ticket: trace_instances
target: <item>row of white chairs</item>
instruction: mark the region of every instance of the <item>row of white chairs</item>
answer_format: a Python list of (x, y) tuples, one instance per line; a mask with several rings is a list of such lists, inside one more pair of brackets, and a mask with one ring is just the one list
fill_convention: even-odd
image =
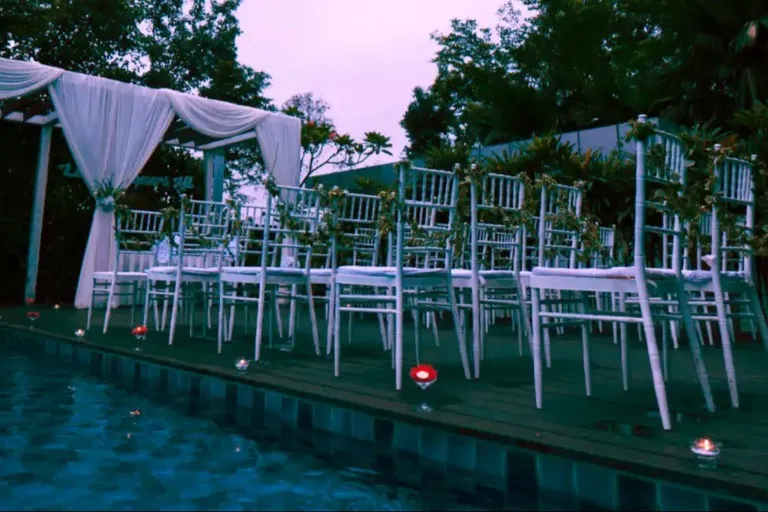
[[(677, 327), (683, 325), (708, 409), (715, 410), (701, 352), (701, 322), (718, 323), (733, 406), (739, 406), (731, 347), (732, 317), (748, 315), (768, 348), (768, 330), (755, 292), (748, 246), (722, 246), (717, 208), (700, 236), (711, 236), (712, 270), (705, 271), (684, 249), (682, 239), (688, 229), (671, 207), (648, 200), (650, 185), (678, 181), (686, 189), (682, 142), (674, 136), (658, 131), (648, 143), (637, 142), (636, 200), (633, 267), (614, 267), (615, 231), (611, 228), (598, 228), (603, 252), (584, 263), (576, 258), (584, 248), (578, 232), (550, 221), (563, 208), (580, 217), (583, 198), (580, 188), (563, 185), (542, 188), (537, 226), (533, 237), (524, 226), (499, 224), (498, 213), (520, 214), (530, 193), (520, 178), (490, 173), (471, 181), (468, 241), (457, 246), (459, 183), (458, 173), (399, 165), (395, 202), (383, 202), (379, 196), (346, 193), (325, 205), (320, 191), (280, 186), (264, 207), (186, 200), (173, 227), (161, 213), (135, 211), (117, 220), (118, 248), (114, 269), (95, 275), (95, 292), (106, 294), (111, 305), (120, 283), (144, 284), (144, 323), (153, 310), (155, 325), (163, 328), (170, 303), (169, 344), (173, 341), (180, 310), (186, 311), (191, 330), (200, 296), (207, 316), (202, 326), (210, 328), (212, 307), (218, 302), (218, 351), (233, 335), (237, 305), (256, 305), (254, 358), (259, 361), (268, 303), (281, 329), (280, 301), (290, 302), (289, 336), (296, 336), (297, 302), (306, 302), (315, 353), (322, 353), (316, 303), (326, 304), (326, 353), (333, 353), (334, 375), (340, 375), (341, 315), (377, 314), (383, 348), (391, 353), (396, 389), (402, 389), (404, 316), (409, 311), (415, 323), (417, 361), (419, 357), (419, 324), (427, 322), (437, 339), (437, 323), (444, 313), (450, 314), (465, 378), (479, 377), (486, 333), (501, 312), (512, 312), (522, 353), (525, 336), (533, 356), (536, 407), (542, 407), (543, 363), (551, 364), (549, 332), (562, 333), (570, 324), (582, 328), (586, 394), (591, 394), (589, 335), (592, 323), (612, 323), (621, 354), (624, 389), (628, 389), (626, 323), (642, 325), (663, 427), (671, 428), (665, 389), (666, 368), (656, 342), (655, 321), (672, 330), (677, 348)], [(725, 204), (746, 208), (744, 225), (747, 230), (755, 225), (750, 163), (727, 158), (717, 170)], [(119, 259), (132, 251), (150, 252), (154, 261), (145, 272), (121, 272)], [(647, 235), (660, 235), (664, 249), (659, 267), (648, 263), (644, 251)], [(664, 146), (665, 164), (655, 169), (645, 165), (648, 144)], [(379, 226), (390, 210), (394, 215), (394, 229), (383, 238)], [(728, 271), (724, 252), (739, 254), (737, 271)], [(727, 294), (748, 296), (730, 310), (726, 306)], [(659, 226), (645, 222), (651, 209), (661, 212)], [(464, 335), (471, 327), (471, 353), (467, 348)], [(312, 293), (319, 285), (327, 291), (322, 296)], [(532, 256), (537, 260), (533, 269), (525, 268)], [(159, 303), (163, 304), (163, 320), (159, 320)]]

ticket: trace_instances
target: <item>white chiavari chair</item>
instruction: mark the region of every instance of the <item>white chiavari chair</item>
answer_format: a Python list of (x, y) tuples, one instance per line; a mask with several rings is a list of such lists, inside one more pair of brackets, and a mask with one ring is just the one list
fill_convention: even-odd
[[(259, 225), (244, 225), (243, 236), (248, 237), (252, 246), (250, 253), (260, 261), (244, 266), (222, 267), (219, 284), (219, 326), (218, 343), (220, 352), (224, 337), (224, 313), (226, 305), (242, 302), (255, 302), (257, 309), (254, 346), (254, 360), (259, 361), (261, 357), (265, 305), (268, 300), (284, 299), (293, 302), (301, 300), (307, 302), (315, 353), (320, 356), (318, 328), (312, 290), (312, 275), (319, 276), (321, 270), (330, 275), (330, 269), (319, 269), (316, 273), (311, 273), (320, 216), (320, 197), (317, 191), (298, 187), (277, 186), (273, 194), (269, 193), (263, 215), (264, 221)], [(256, 290), (253, 294), (237, 293), (249, 288)], [(296, 289), (301, 286), (306, 289), (306, 294), (299, 294)], [(294, 342), (295, 331), (292, 324), (289, 332)]]
[[(112, 308), (115, 307), (116, 298), (120, 296), (129, 297), (131, 309), (131, 325), (133, 325), (139, 289), (145, 285), (147, 275), (144, 268), (168, 263), (170, 255), (166, 247), (161, 245), (164, 219), (160, 212), (136, 210), (131, 210), (115, 216), (115, 254), (112, 270), (93, 272), (93, 291), (88, 310), (86, 329), (90, 329), (93, 314), (94, 298), (99, 295), (107, 297), (103, 329), (103, 334), (107, 333)], [(135, 258), (144, 263), (141, 270), (125, 270)], [(118, 287), (127, 286), (129, 291), (118, 291)]]
[[(169, 333), (169, 345), (173, 343), (181, 302), (185, 302), (191, 306), (186, 308), (191, 337), (193, 333), (195, 306), (200, 292), (205, 293), (208, 288), (217, 282), (222, 266), (226, 264), (231, 247), (231, 213), (229, 204), (220, 202), (192, 200), (183, 196), (175, 231), (169, 241), (171, 248), (171, 264), (154, 266), (147, 270), (147, 283), (144, 308), (144, 324), (147, 324), (150, 304), (162, 299), (172, 299)], [(156, 327), (159, 322), (155, 316)]]
[[(487, 321), (486, 311), (494, 312), (498, 310), (512, 310), (520, 313), (524, 323), (518, 331), (520, 348), (522, 352), (522, 332), (530, 333), (527, 310), (521, 283), (522, 242), (523, 234), (522, 214), (525, 200), (525, 184), (521, 178), (497, 174), (486, 174), (470, 181), (469, 270), (459, 268), (452, 271), (454, 286), (461, 289), (469, 289), (471, 293), (471, 303), (461, 305), (472, 310), (472, 329), (474, 372), (475, 378), (479, 378), (484, 342), (484, 325)], [(512, 218), (508, 226), (499, 218), (499, 214)], [(512, 217), (518, 215), (517, 220)]]
[[(708, 410), (714, 411), (715, 407), (698, 340), (687, 301), (684, 278), (681, 265), (681, 240), (683, 233), (679, 216), (667, 205), (648, 200), (646, 187), (655, 183), (670, 184), (678, 182), (685, 186), (684, 152), (681, 142), (676, 137), (656, 131), (649, 141), (636, 141), (636, 180), (634, 266), (599, 269), (534, 268), (530, 277), (532, 304), (535, 400), (537, 409), (542, 407), (541, 329), (547, 327), (551, 328), (558, 324), (544, 324), (541, 319), (545, 317), (561, 321), (582, 321), (582, 342), (585, 377), (585, 389), (588, 397), (591, 393), (591, 383), (589, 353), (589, 336), (586, 322), (600, 320), (642, 324), (662, 426), (666, 430), (672, 429), (664, 378), (654, 324), (655, 319), (668, 319), (672, 316), (665, 309), (660, 313), (652, 313), (651, 289), (655, 296), (665, 297), (672, 294), (677, 298), (680, 315), (689, 338), (693, 360)], [(576, 313), (541, 309), (541, 290), (564, 290), (583, 293), (605, 292), (626, 294), (631, 293), (638, 295), (639, 314), (626, 311), (586, 311), (586, 300)], [(647, 233), (674, 235), (673, 269), (655, 269), (646, 267), (645, 243)], [(646, 210), (654, 210), (670, 214), (674, 217), (672, 229), (646, 223)], [(659, 165), (647, 165), (646, 144), (649, 148), (662, 150), (663, 162)], [(624, 384), (627, 389), (626, 362), (626, 342), (622, 340), (622, 369)], [(646, 122), (645, 116), (640, 116), (639, 122)]]
[[(340, 346), (340, 312), (363, 312), (390, 315), (394, 316), (394, 340), (392, 353), (396, 390), (402, 389), (404, 313), (407, 309), (448, 308), (452, 313), (462, 365), (466, 379), (471, 378), (465, 342), (451, 276), (453, 257), (453, 240), (459, 191), (458, 176), (451, 172), (412, 167), (405, 162), (398, 165), (398, 203), (395, 208), (396, 222), (395, 236), (389, 252), (394, 261), (387, 266), (340, 266), (336, 271), (334, 298), (334, 375), (339, 376)], [(441, 302), (431, 299), (422, 301), (415, 295), (405, 296), (408, 289), (428, 290), (434, 299), (440, 289), (447, 301)], [(342, 293), (344, 287), (359, 287), (394, 290), (386, 295), (354, 293)], [(405, 233), (407, 225), (411, 226), (413, 237), (406, 243)], [(416, 266), (422, 260), (428, 263)]]

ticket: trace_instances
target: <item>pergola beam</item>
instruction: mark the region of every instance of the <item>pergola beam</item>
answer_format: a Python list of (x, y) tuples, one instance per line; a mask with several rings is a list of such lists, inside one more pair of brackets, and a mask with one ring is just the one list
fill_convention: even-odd
[(44, 99), (32, 105), (25, 109), (23, 113), (23, 117), (25, 122), (33, 117), (44, 114), (53, 108), (52, 102), (48, 99)]
[(198, 146), (197, 150), (198, 149), (203, 150), (210, 150), (220, 148), (251, 139), (256, 138), (256, 131), (252, 130), (229, 138), (224, 139), (220, 139), (210, 143)]
[(31, 95), (33, 96), (25, 96), (5, 103), (0, 110), (0, 118), (6, 117), (10, 114), (16, 112), (22, 112), (36, 102), (41, 102), (41, 98), (38, 96)]

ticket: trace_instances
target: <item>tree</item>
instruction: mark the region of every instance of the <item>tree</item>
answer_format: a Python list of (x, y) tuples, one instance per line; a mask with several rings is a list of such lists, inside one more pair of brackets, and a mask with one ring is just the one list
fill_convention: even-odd
[(506, 2), (499, 11), (499, 22), (495, 30), (479, 27), (474, 20), (453, 20), (449, 33), (431, 35), (439, 47), (434, 59), (439, 71), (434, 82), (427, 90), (417, 89), (401, 123), (407, 131), (413, 153), (422, 153), (429, 147), (451, 139), (484, 144), (509, 141), (551, 131), (566, 131), (623, 122), (641, 113), (667, 116), (677, 123), (690, 125), (712, 119), (721, 125), (727, 125), (735, 111), (768, 96), (768, 20), (763, 2), (746, 0), (592, 0), (522, 0), (533, 16), (522, 21), (517, 2)]
[(363, 140), (358, 142), (348, 134), (339, 133), (332, 120), (327, 116), (330, 106), (325, 100), (316, 97), (311, 92), (295, 95), (288, 99), (282, 107), (283, 113), (300, 118), (303, 122), (302, 135), (302, 175), (301, 184), (320, 169), (327, 166), (339, 168), (349, 168), (363, 163), (372, 156), (382, 154), (391, 155), (392, 144), (389, 137), (377, 132), (365, 132)]

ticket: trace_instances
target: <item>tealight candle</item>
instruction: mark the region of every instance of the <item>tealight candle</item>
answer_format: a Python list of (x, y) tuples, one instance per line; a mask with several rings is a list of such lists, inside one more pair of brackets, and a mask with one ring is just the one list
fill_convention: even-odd
[(75, 336), (81, 339), (85, 336), (85, 330), (81, 328), (75, 331)]
[(59, 310), (60, 309), (60, 305), (59, 304), (55, 304), (54, 307), (55, 310)]
[(720, 453), (720, 448), (712, 439), (706, 437), (696, 440), (691, 446), (691, 451), (696, 457), (699, 467), (709, 469), (713, 469), (717, 467), (717, 460)]
[(239, 373), (246, 373), (249, 367), (250, 363), (247, 359), (241, 358), (236, 361), (235, 366)]

